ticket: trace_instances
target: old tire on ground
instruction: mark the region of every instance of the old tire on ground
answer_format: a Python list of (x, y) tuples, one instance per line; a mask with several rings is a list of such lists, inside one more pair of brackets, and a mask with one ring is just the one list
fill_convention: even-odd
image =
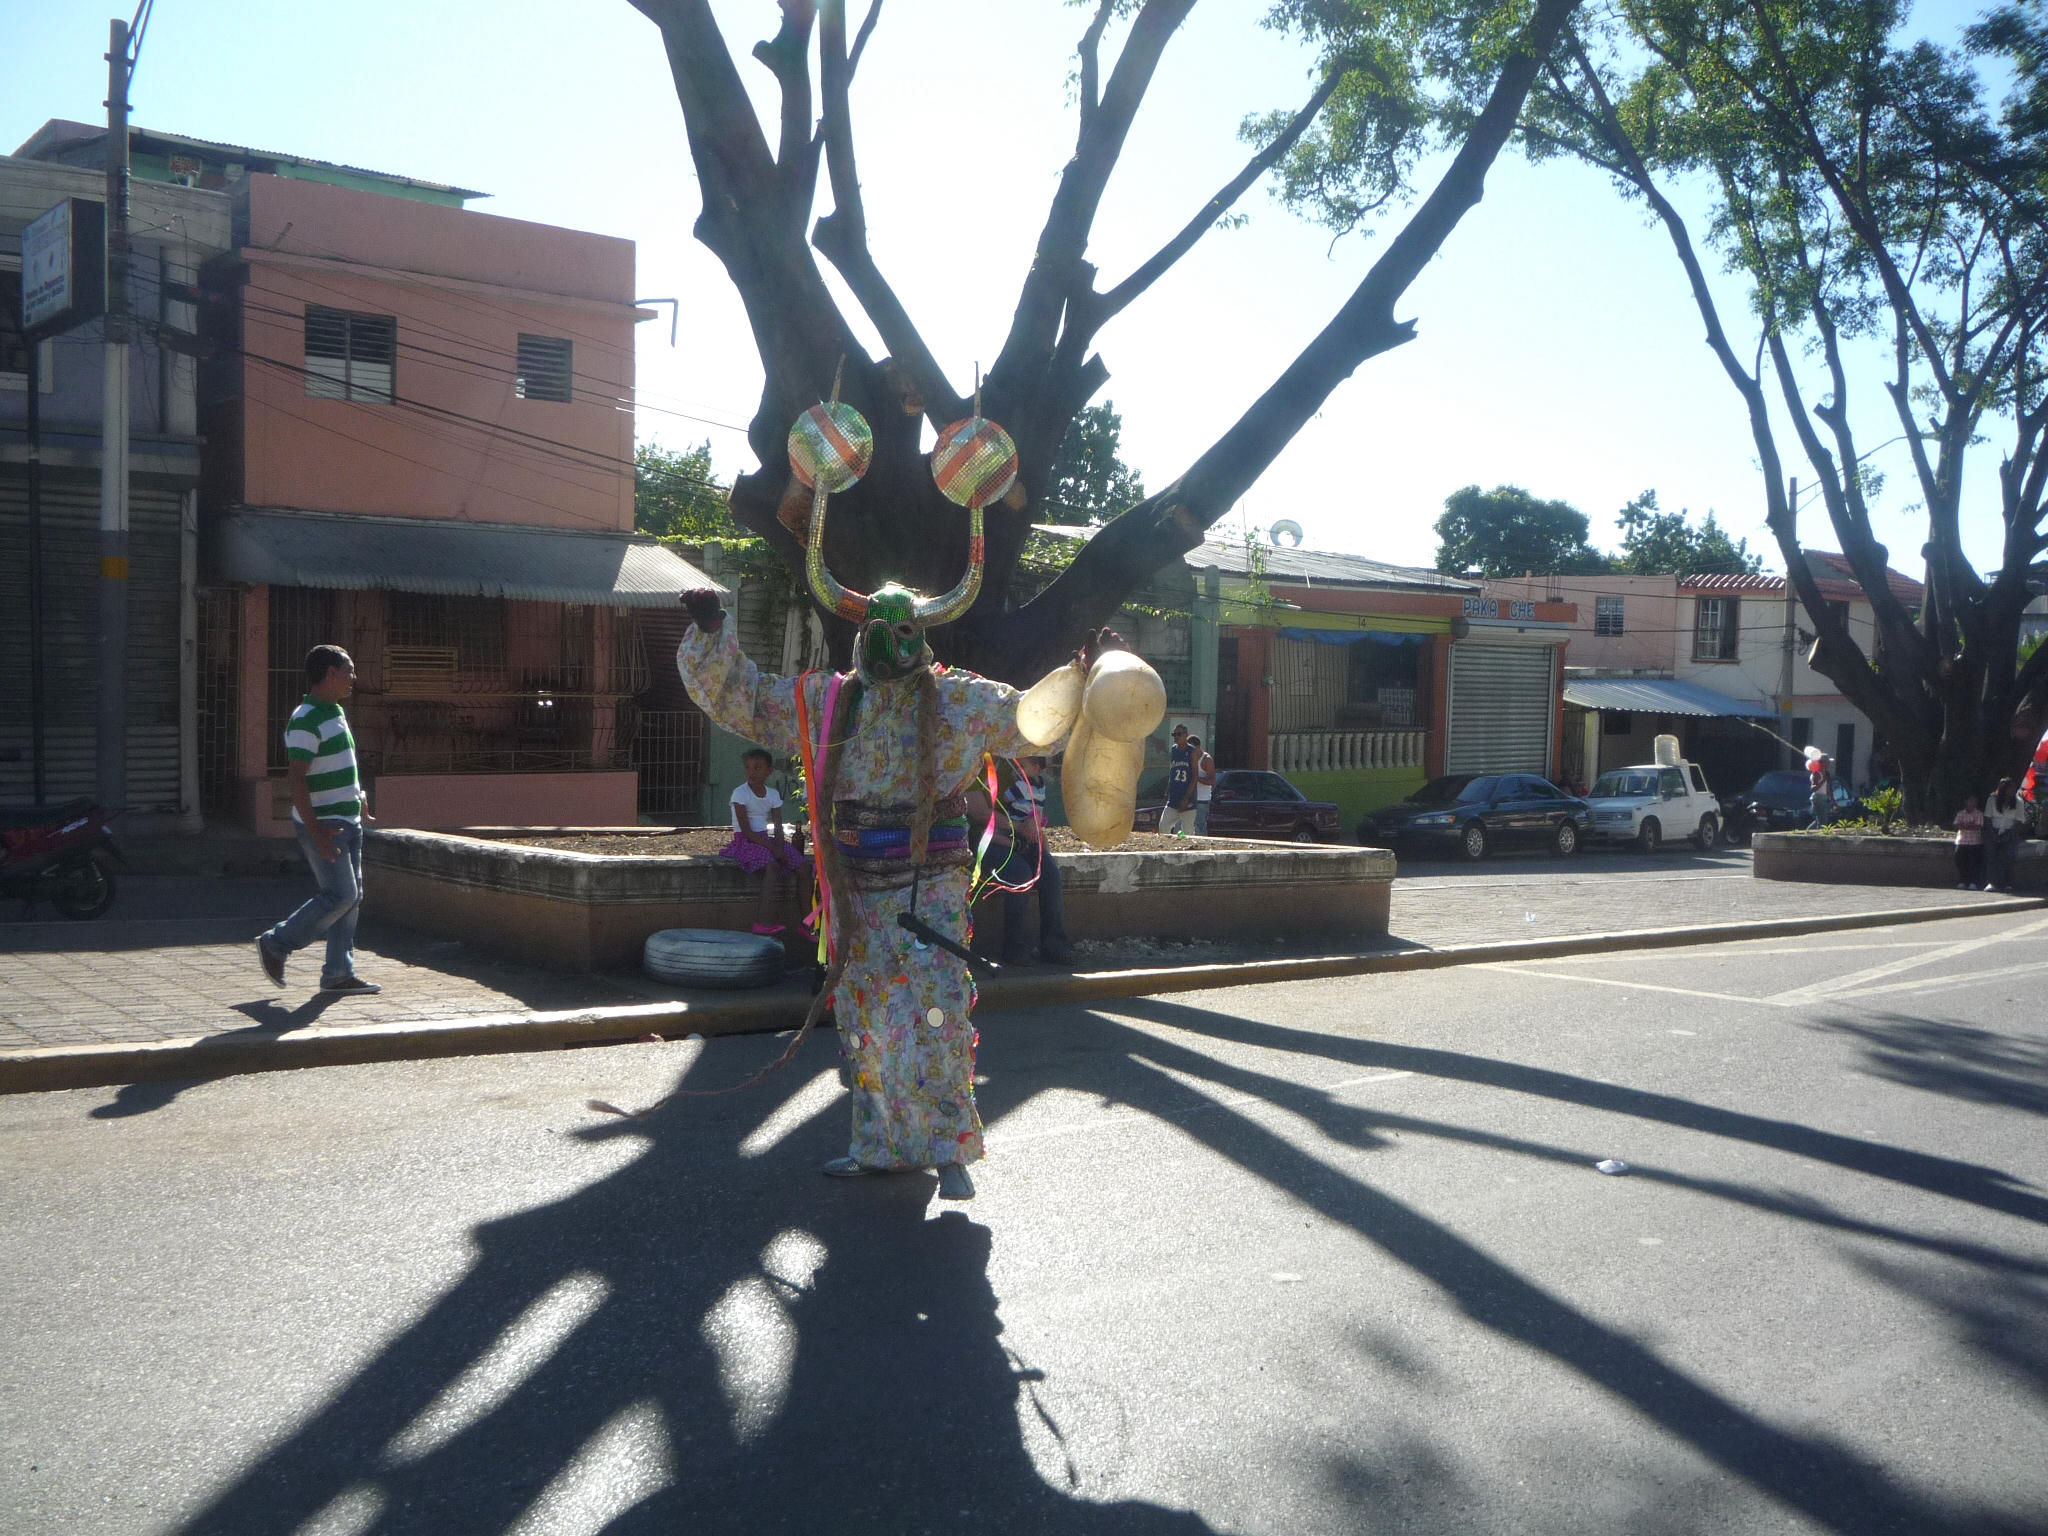
[(725, 930), (676, 928), (657, 931), (649, 936), (643, 948), (643, 967), (651, 977), (680, 985), (733, 989), (763, 987), (779, 981), (784, 973), (784, 948), (779, 938)]
[(1461, 833), (1460, 845), (1463, 856), (1469, 861), (1478, 861), (1484, 858), (1487, 850), (1487, 833), (1482, 823), (1475, 821), (1468, 824)]
[(1698, 830), (1693, 840), (1696, 847), (1703, 851), (1711, 850), (1717, 844), (1719, 836), (1719, 823), (1717, 817), (1710, 813), (1702, 817)]
[(1568, 819), (1560, 822), (1553, 839), (1552, 850), (1555, 855), (1562, 857), (1569, 857), (1577, 852), (1579, 845), (1578, 831), (1574, 823)]
[(1661, 828), (1655, 817), (1645, 819), (1638, 832), (1636, 842), (1638, 849), (1645, 853), (1654, 853), (1658, 851), (1661, 840)]

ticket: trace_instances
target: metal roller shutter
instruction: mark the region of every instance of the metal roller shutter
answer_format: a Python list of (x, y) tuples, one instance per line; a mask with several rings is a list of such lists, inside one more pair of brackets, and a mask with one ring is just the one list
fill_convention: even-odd
[[(43, 485), (44, 645), (46, 792), (53, 799), (94, 793), (96, 776), (97, 612), (99, 490), (97, 482), (47, 474)], [(127, 805), (139, 811), (176, 811), (179, 799), (178, 724), (180, 494), (137, 484), (130, 494), (130, 592), (128, 664)], [(32, 792), (28, 611), (27, 499), (24, 480), (0, 479), (0, 801), (26, 804)]]
[(1445, 758), (1446, 773), (1522, 772), (1548, 774), (1556, 702), (1553, 672), (1553, 646), (1475, 644), (1461, 641), (1451, 647), (1450, 707)]

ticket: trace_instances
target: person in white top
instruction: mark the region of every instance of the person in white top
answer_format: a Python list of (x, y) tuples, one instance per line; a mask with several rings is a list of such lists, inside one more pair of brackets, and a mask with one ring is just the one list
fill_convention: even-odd
[(1985, 808), (1986, 877), (1985, 890), (2011, 890), (2014, 864), (2019, 847), (2026, 834), (2026, 810), (2017, 795), (2013, 779), (2006, 777), (1999, 781)]
[(1188, 742), (1194, 756), (1194, 774), (1197, 834), (1207, 834), (1211, 804), (1216, 777), (1216, 771), (1213, 759), (1204, 748), (1200, 737), (1191, 735)]
[(806, 871), (808, 864), (799, 847), (792, 846), (779, 815), (784, 803), (778, 791), (766, 783), (773, 759), (765, 749), (751, 748), (743, 756), (747, 781), (733, 790), (730, 801), (733, 836), (721, 854), (749, 872), (759, 872), (762, 880), (759, 914), (752, 931), (765, 935), (781, 935), (786, 925), (775, 920), (786, 897), (787, 875)]

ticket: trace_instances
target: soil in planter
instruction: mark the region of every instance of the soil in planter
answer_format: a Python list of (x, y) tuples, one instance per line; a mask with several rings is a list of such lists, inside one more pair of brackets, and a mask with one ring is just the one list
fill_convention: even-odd
[[(527, 846), (601, 855), (627, 855), (665, 857), (718, 854), (729, 842), (732, 834), (723, 826), (621, 833), (564, 834), (535, 837), (509, 837), (501, 840)], [(1170, 836), (1145, 832), (1135, 833), (1113, 850), (1091, 850), (1064, 827), (1049, 828), (1052, 849), (1056, 855), (1096, 851), (1172, 851), (1176, 849), (1242, 847), (1245, 840)]]

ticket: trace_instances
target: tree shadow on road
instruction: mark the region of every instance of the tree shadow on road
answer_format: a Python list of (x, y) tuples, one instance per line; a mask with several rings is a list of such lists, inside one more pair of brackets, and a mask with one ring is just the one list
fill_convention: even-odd
[[(638, 1145), (636, 1160), (561, 1199), (476, 1228), (473, 1269), (182, 1528), (195, 1536), (279, 1531), (345, 1508), (355, 1531), (460, 1536), (502, 1531), (537, 1512), (610, 1533), (820, 1531), (1207, 1532), (1201, 1519), (1116, 1495), (1032, 1371), (1007, 1349), (989, 1269), (993, 1235), (961, 1211), (930, 1215), (935, 1182), (919, 1174), (841, 1183), (816, 1178), (815, 1164), (844, 1149), (844, 1099), (820, 1087), (834, 1047), (815, 1039), (792, 1068), (749, 1095), (672, 1102), (644, 1121), (585, 1125), (581, 1140)], [(1754, 1412), (1635, 1337), (1596, 1319), (1410, 1205), (1318, 1159), (1260, 1121), (1260, 1107), (1282, 1106), (1340, 1146), (1371, 1147), (1393, 1134), (1424, 1134), (1582, 1166), (1589, 1153), (1366, 1108), (1322, 1090), (1227, 1062), (1123, 1018), (1202, 1037), (1517, 1092), (1740, 1140), (2039, 1223), (2048, 1204), (1998, 1170), (1478, 1055), (1302, 1031), (1175, 1002), (1145, 1000), (1101, 1010), (1080, 1044), (1040, 1070), (1001, 1076), (982, 1095), (991, 1125), (1047, 1086), (1076, 1091), (1176, 1125), (1191, 1140), (1350, 1231), (1432, 1285), (1483, 1332), (1540, 1356), (1627, 1407), (1683, 1451), (1816, 1527), (1836, 1532), (1989, 1533), (2028, 1530), (2028, 1522), (1913, 1488), (1853, 1447)], [(1640, 1173), (1764, 1211), (2007, 1273), (2029, 1295), (2041, 1268), (1992, 1248), (1852, 1219), (1792, 1195), (1643, 1168)], [(731, 1040), (696, 1058), (684, 1082), (732, 1082), (780, 1046), (775, 1040)], [(1442, 1511), (1459, 1484), (1428, 1447), (1408, 1442), (1400, 1453), (1435, 1492), (1401, 1507)], [(1400, 1475), (1337, 1447), (1329, 1459), (1333, 1487), (1367, 1492)], [(1379, 1527), (1396, 1510), (1365, 1506), (1359, 1528)]]
[(1882, 1013), (1859, 1019), (1837, 1018), (1818, 1021), (1816, 1028), (1857, 1039), (1865, 1045), (1865, 1070), (1894, 1084), (1981, 1105), (2018, 1110), (2037, 1116), (2048, 1116), (2048, 1044), (2038, 1038), (1988, 1030), (1983, 1027), (1895, 1013)]
[[(1993, 1510), (1951, 1507), (1898, 1481), (1879, 1464), (1822, 1436), (1773, 1424), (1693, 1377), (1643, 1343), (1586, 1315), (1400, 1200), (1332, 1170), (1233, 1105), (1188, 1088), (1190, 1078), (1304, 1115), (1334, 1142), (1370, 1147), (1396, 1129), (1481, 1142), (1586, 1166), (1587, 1150), (1540, 1146), (1344, 1103), (1330, 1093), (1229, 1064), (1151, 1034), (1125, 1033), (1132, 1064), (1155, 1074), (1155, 1091), (1121, 1095), (1127, 1103), (1176, 1103), (1172, 1116), (1185, 1134), (1343, 1225), (1442, 1290), (1474, 1324), (1541, 1353), (1627, 1405), (1700, 1456), (1822, 1527), (1837, 1532), (2021, 1532), (2033, 1525)], [(1464, 1053), (1305, 1032), (1159, 999), (1144, 999), (1102, 1010), (1220, 1039), (1324, 1057), (1342, 1063), (1465, 1081), (1637, 1116), (1784, 1150), (2038, 1221), (2048, 1218), (2048, 1206), (1994, 1170), (1651, 1093)], [(1736, 1186), (1674, 1179), (1696, 1189), (1868, 1235), (1919, 1238), (1867, 1223), (1845, 1223), (1817, 1205)], [(1920, 1247), (2021, 1272), (2037, 1267), (1971, 1246), (1922, 1238)]]
[[(352, 1530), (444, 1536), (504, 1531), (526, 1514), (611, 1533), (986, 1530), (1199, 1536), (1210, 1528), (1194, 1516), (1048, 1483), (1026, 1443), (1021, 1414), (1039, 1415), (1034, 1376), (1007, 1352), (988, 1270), (992, 1233), (958, 1209), (931, 1216), (937, 1181), (919, 1173), (846, 1182), (818, 1178), (817, 1164), (845, 1148), (844, 1098), (817, 1093), (818, 1110), (790, 1104), (832, 1064), (832, 1042), (814, 1039), (793, 1067), (746, 1096), (674, 1101), (644, 1121), (585, 1125), (581, 1140), (641, 1144), (634, 1162), (561, 1199), (476, 1228), (476, 1264), (426, 1312), (182, 1528), (193, 1534), (291, 1531), (324, 1510), (353, 1513)], [(727, 1040), (713, 1056), (717, 1083), (732, 1081), (782, 1041)], [(791, 1116), (799, 1122), (770, 1150), (748, 1157), (749, 1137)]]

